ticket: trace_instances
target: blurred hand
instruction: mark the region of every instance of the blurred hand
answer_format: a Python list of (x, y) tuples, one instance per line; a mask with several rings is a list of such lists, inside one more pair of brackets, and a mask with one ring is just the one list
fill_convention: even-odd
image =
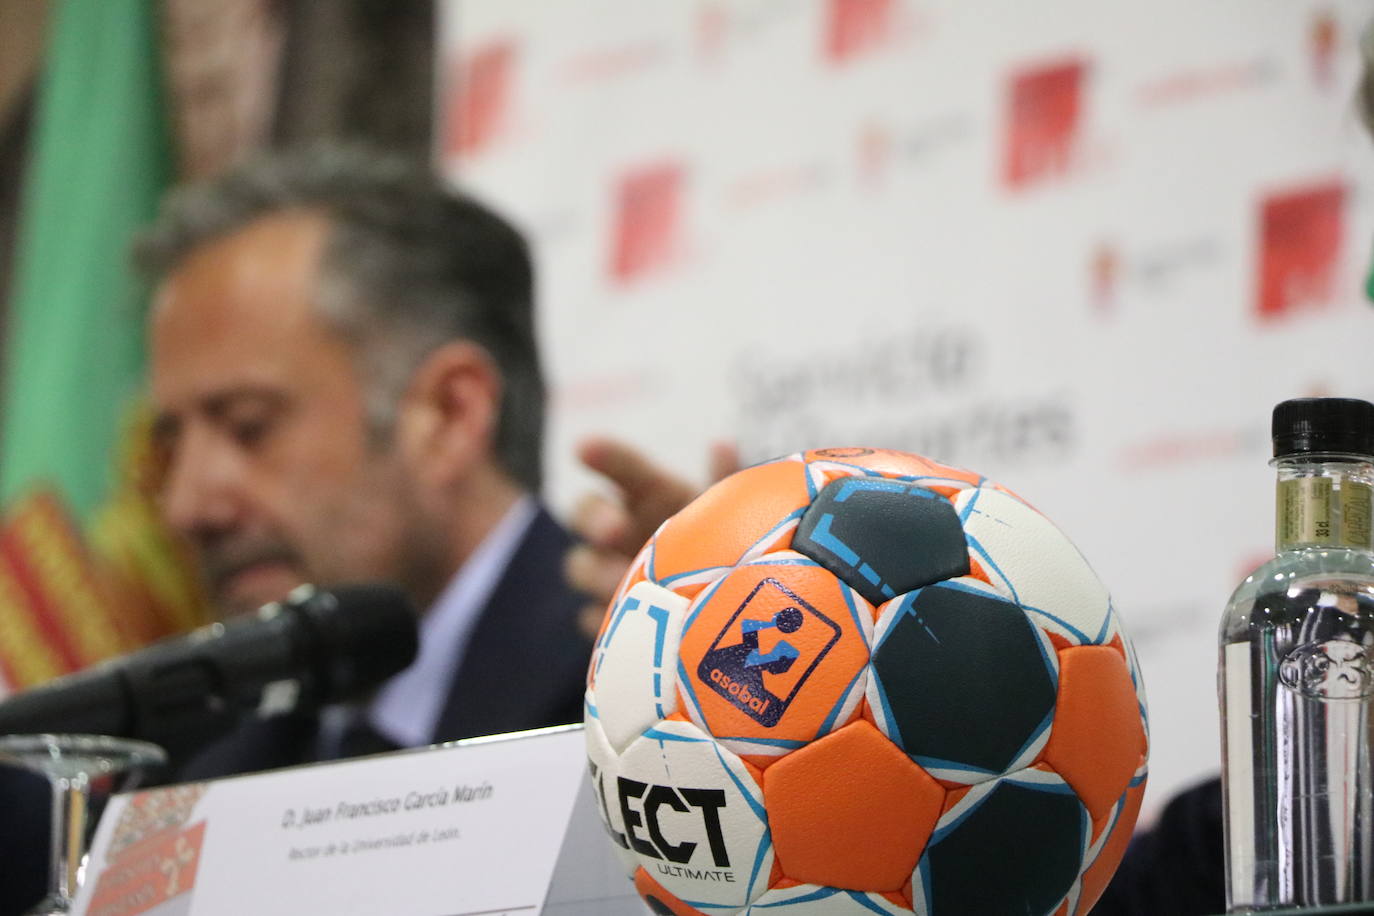
[[(583, 497), (573, 512), (572, 529), (582, 540), (567, 555), (565, 572), (570, 584), (590, 598), (581, 616), (582, 627), (593, 636), (599, 629), (605, 610), (639, 549), (665, 520), (680, 510), (698, 494), (700, 488), (665, 470), (625, 443), (605, 438), (586, 439), (577, 450), (582, 464), (606, 478), (615, 491), (610, 497), (596, 492)], [(739, 470), (738, 449), (733, 443), (714, 443), (710, 455), (710, 483)]]

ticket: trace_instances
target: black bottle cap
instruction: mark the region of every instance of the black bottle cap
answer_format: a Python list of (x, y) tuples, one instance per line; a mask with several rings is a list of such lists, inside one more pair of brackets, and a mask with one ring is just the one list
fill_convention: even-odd
[(1374, 457), (1374, 405), (1364, 400), (1345, 398), (1301, 398), (1283, 401), (1274, 408), (1272, 418), (1273, 456), (1277, 458), (1314, 453), (1351, 454)]

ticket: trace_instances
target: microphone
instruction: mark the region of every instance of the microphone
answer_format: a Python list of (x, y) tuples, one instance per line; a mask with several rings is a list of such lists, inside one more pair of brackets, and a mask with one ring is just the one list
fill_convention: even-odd
[(294, 589), (284, 601), (267, 604), (253, 614), (213, 624), (49, 682), (0, 702), (0, 734), (55, 732), (94, 734), (141, 739), (161, 744), (174, 758), (227, 732), (246, 715), (270, 716), (353, 699), (410, 665), (418, 650), (418, 616), (405, 593), (386, 585), (353, 585), (326, 590), (307, 585)]

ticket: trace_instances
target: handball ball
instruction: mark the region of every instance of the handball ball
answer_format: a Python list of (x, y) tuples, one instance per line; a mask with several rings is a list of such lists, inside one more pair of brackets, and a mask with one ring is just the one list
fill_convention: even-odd
[(585, 705), (589, 767), (603, 822), (636, 888), (655, 913), (770, 916), (904, 914), (1085, 914), (1097, 900), (1124, 852), (1144, 792), (1148, 738), (1143, 690), (1133, 651), (1103, 585), (1067, 537), (1015, 494), (973, 473), (894, 451), (850, 447), (806, 452), (750, 467), (717, 483), (662, 526), (635, 559), (607, 612), (590, 665)]

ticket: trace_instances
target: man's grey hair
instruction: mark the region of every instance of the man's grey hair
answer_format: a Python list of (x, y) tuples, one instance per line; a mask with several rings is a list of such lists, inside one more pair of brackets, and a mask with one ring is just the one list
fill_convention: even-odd
[(330, 145), (262, 156), (211, 182), (187, 187), (170, 195), (135, 249), (136, 261), (155, 281), (167, 275), (194, 249), (269, 215), (294, 209), (322, 213), (330, 226), (321, 265), (316, 309), (351, 345), (366, 392), (368, 413), (374, 433), (384, 437), (392, 429), (399, 400), (422, 361), (437, 348), (457, 338), (471, 341), (486, 350), (501, 373), (502, 400), (496, 440), (496, 460), (523, 486), (536, 493), (541, 483), (541, 447), (545, 392), (535, 341), (533, 314), (533, 273), (526, 243), (518, 230), (476, 200), (446, 188), (424, 165), (364, 148)]

